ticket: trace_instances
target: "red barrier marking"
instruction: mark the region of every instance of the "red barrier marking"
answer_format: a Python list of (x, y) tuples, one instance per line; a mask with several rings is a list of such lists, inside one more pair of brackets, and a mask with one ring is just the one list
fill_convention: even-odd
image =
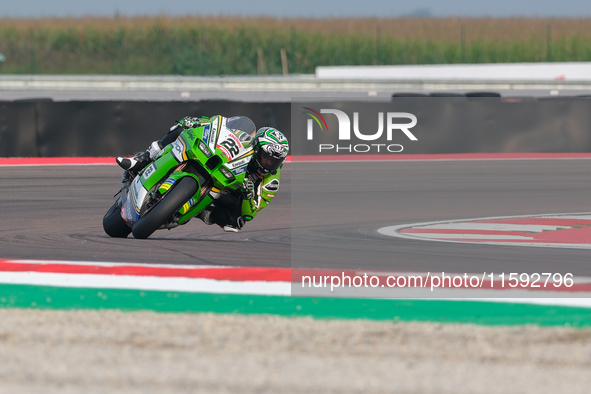
[[(388, 286), (388, 276), (398, 277), (411, 275), (423, 277), (423, 288), (430, 288), (433, 275), (439, 275), (433, 272), (428, 279), (425, 273), (383, 272), (367, 272), (359, 270), (324, 270), (256, 267), (225, 267), (215, 268), (207, 267), (203, 268), (189, 267), (191, 268), (154, 266), (146, 265), (127, 265), (123, 264), (114, 266), (96, 265), (67, 264), (49, 261), (45, 262), (0, 259), (0, 272), (28, 272), (103, 275), (119, 275), (142, 276), (196, 278), (235, 281), (257, 281), (302, 283), (303, 276), (309, 276), (318, 281), (327, 280), (330, 287), (330, 276), (349, 277), (377, 276), (379, 280), (378, 286)], [(567, 288), (564, 284), (558, 287), (551, 286), (538, 288), (527, 286), (523, 289), (543, 291), (578, 292), (591, 292), (591, 283), (579, 283)], [(491, 282), (487, 279), (481, 289), (510, 290), (505, 280), (505, 287), (498, 279)], [(442, 283), (440, 288), (448, 288), (447, 283)], [(450, 273), (448, 276), (458, 275)]]
[[(400, 233), (407, 234), (466, 234), (520, 236), (524, 239), (496, 239), (456, 238), (440, 238), (451, 241), (474, 242), (495, 242), (542, 243), (591, 244), (591, 227), (585, 228), (565, 228), (557, 230), (549, 230), (536, 233), (521, 231), (472, 230), (454, 229), (432, 229), (410, 228), (401, 230)], [(503, 220), (502, 224), (510, 224)]]
[(0, 158), (0, 166), (31, 166), (54, 165), (116, 165), (115, 158), (113, 157), (37, 157), (33, 158)]
[(291, 278), (291, 270), (287, 268), (242, 268), (238, 267), (226, 268), (168, 268), (160, 267), (124, 265), (118, 266), (83, 265), (50, 263), (24, 263), (17, 260), (0, 260), (0, 272), (34, 272), (80, 274), (122, 275), (141, 276), (172, 277), (197, 278), (236, 281), (280, 281), (289, 282)]
[[(582, 218), (578, 219), (555, 217), (518, 217), (516, 218), (508, 218), (487, 220), (469, 221), (463, 222), (473, 224), (489, 224), (526, 226), (531, 225), (544, 226), (542, 225), (559, 227), (554, 229), (532, 231), (525, 228), (522, 230), (506, 230), (468, 229), (442, 228), (424, 228), (420, 226), (401, 229), (398, 233), (405, 234), (415, 234), (420, 237), (420, 234), (436, 234), (481, 235), (514, 236), (523, 237), (520, 239), (503, 239), (475, 238), (460, 238), (436, 237), (432, 239), (443, 239), (447, 241), (451, 241), (467, 243), (475, 242), (498, 243), (518, 243), (591, 244), (591, 220)], [(452, 228), (454, 223), (449, 223)]]
[[(591, 159), (591, 153), (476, 153), (454, 154), (394, 154), (369, 154), (317, 155), (288, 156), (285, 162), (343, 161), (409, 161), (454, 160), (523, 160), (546, 159)], [(114, 157), (36, 157), (34, 158), (0, 158), (0, 166), (30, 166), (53, 165), (116, 165)]]
[(326, 155), (311, 155), (293, 156), (292, 162), (321, 161), (393, 161), (416, 160), (426, 161), (433, 160), (511, 160), (546, 159), (591, 159), (591, 153), (472, 153), (450, 154), (399, 154), (394, 153), (390, 154), (358, 154)]
[(509, 218), (505, 219), (502, 219), (502, 221), (497, 220), (475, 221), (470, 223), (492, 223), (513, 224), (536, 225), (563, 226), (584, 226), (591, 225), (591, 220), (585, 219), (574, 219), (552, 218)]
[(453, 229), (439, 229), (417, 228), (405, 228), (407, 229), (400, 230), (399, 233), (406, 234), (419, 234), (423, 233), (432, 234), (468, 234), (491, 235), (501, 235), (524, 236), (531, 236), (531, 233), (527, 233), (524, 231), (507, 231), (485, 230), (475, 230)]
[(591, 230), (590, 226), (585, 228), (574, 228), (551, 231), (543, 231), (545, 232), (530, 234), (536, 242), (546, 243), (558, 243), (581, 244), (591, 244)]

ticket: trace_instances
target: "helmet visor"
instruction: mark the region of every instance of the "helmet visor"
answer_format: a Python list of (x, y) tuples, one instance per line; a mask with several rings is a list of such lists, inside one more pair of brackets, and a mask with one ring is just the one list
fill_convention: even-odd
[(263, 145), (256, 154), (256, 159), (259, 165), (264, 169), (269, 172), (275, 171), (281, 166), (284, 161), (286, 156), (284, 152), (280, 153), (272, 151), (272, 148), (268, 149), (273, 145)]

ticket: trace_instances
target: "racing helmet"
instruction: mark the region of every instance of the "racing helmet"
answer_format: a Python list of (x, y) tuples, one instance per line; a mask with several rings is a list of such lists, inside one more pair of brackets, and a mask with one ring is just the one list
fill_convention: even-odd
[(289, 152), (289, 145), (286, 137), (277, 129), (270, 127), (263, 127), (256, 132), (251, 143), (254, 152), (254, 156), (249, 164), (249, 170), (261, 178), (266, 174), (273, 172), (280, 168)]

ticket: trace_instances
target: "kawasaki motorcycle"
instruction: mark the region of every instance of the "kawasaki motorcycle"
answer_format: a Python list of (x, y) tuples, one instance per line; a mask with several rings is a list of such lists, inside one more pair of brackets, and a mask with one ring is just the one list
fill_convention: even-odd
[(211, 205), (222, 192), (238, 190), (243, 184), (247, 167), (253, 153), (250, 143), (255, 126), (251, 120), (245, 117), (226, 118), (221, 116), (217, 116), (193, 128), (183, 131), (175, 141), (164, 148), (151, 164), (137, 174), (133, 179), (124, 176), (122, 187), (118, 199), (105, 215), (103, 221), (103, 227), (108, 236), (126, 238), (131, 232), (135, 238), (146, 239), (158, 229), (170, 229), (185, 224), (192, 218)]

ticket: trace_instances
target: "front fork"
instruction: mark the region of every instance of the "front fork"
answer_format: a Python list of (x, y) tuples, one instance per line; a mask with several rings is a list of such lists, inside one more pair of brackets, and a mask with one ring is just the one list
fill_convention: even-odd
[(117, 195), (120, 195), (117, 201), (117, 205), (121, 208), (127, 197), (127, 194), (130, 186), (134, 178), (134, 176), (127, 170), (125, 170), (122, 176), (121, 187), (119, 191), (114, 197), (117, 197)]

